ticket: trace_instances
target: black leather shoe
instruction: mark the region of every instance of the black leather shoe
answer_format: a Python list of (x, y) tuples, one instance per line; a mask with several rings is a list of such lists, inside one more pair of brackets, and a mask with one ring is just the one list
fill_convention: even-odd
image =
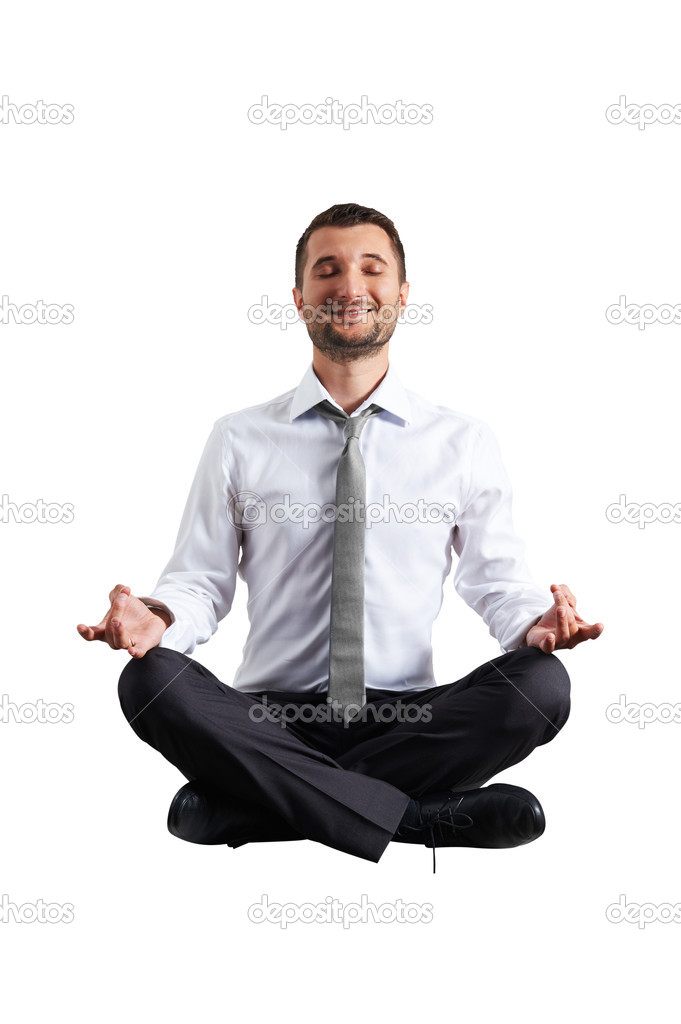
[(393, 841), (422, 844), (433, 849), (433, 869), (435, 873), (435, 847), (511, 848), (529, 843), (541, 836), (545, 828), (545, 819), (542, 807), (536, 797), (527, 790), (509, 784), (494, 784), (487, 787), (463, 792), (452, 791), (436, 794), (427, 794), (418, 799), (421, 820), (417, 825), (401, 825), (393, 837)]
[(200, 780), (194, 780), (184, 785), (176, 794), (170, 805), (167, 826), (171, 834), (185, 841), (205, 845), (227, 844), (234, 849), (249, 842), (296, 840), (305, 838), (285, 822), (251, 802), (227, 795)]

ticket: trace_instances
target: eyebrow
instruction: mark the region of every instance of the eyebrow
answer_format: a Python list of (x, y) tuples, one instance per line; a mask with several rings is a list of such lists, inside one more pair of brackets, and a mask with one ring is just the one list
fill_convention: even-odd
[[(338, 262), (338, 258), (333, 255), (328, 255), (318, 258), (310, 269), (313, 270), (323, 263), (330, 262)], [(387, 266), (389, 265), (386, 259), (378, 253), (363, 253), (361, 256), (362, 259), (372, 259), (380, 262)]]

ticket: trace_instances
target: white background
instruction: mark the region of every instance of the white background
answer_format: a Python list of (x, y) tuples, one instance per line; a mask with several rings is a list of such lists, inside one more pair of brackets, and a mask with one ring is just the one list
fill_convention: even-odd
[[(636, 303), (679, 303), (679, 125), (611, 125), (604, 111), (624, 94), (631, 103), (679, 103), (678, 12), (660, 3), (378, 4), (240, 6), (137, 2), (106, 5), (26, 2), (2, 13), (0, 91), (12, 102), (74, 104), (72, 125), (0, 125), (1, 234), (0, 293), (15, 303), (73, 303), (73, 325), (1, 325), (3, 450), (1, 490), (12, 501), (73, 503), (72, 524), (2, 523), (2, 693), (18, 705), (39, 700), (74, 704), (72, 724), (0, 723), (3, 804), (0, 889), (13, 903), (72, 903), (72, 924), (0, 924), (3, 1018), (14, 1021), (306, 1019), (366, 1019), (571, 1020), (578, 1014), (653, 1020), (673, 1005), (681, 925), (609, 923), (605, 909), (614, 901), (680, 903), (678, 786), (680, 724), (611, 724), (604, 713), (610, 703), (681, 700), (675, 655), (679, 524), (612, 524), (604, 510), (622, 494), (639, 504), (681, 501), (678, 461), (679, 326), (609, 325), (604, 310), (622, 294)], [(435, 877), (426, 848), (391, 844), (377, 866), (310, 842), (205, 848), (183, 843), (166, 832), (166, 807), (184, 777), (135, 736), (119, 710), (115, 686), (127, 656), (79, 639), (75, 624), (99, 621), (117, 581), (148, 594), (170, 554), (195, 465), (215, 418), (296, 387), (312, 355), (306, 328), (251, 324), (246, 311), (262, 298), (290, 303), (295, 242), (313, 216), (339, 201), (376, 207), (395, 220), (405, 246), (412, 302), (433, 304), (433, 324), (397, 327), (390, 358), (408, 388), (489, 422), (497, 436), (514, 486), (516, 524), (538, 583), (568, 582), (586, 619), (606, 623), (602, 639), (561, 655), (574, 682), (572, 718), (557, 739), (502, 775), (540, 797), (549, 823), (540, 842), (510, 851), (441, 850)], [(360, 102), (433, 104), (432, 125), (255, 126), (246, 113), (264, 94), (274, 103)], [(432, 924), (253, 925), (246, 911), (266, 893), (270, 902), (430, 902)], [(500, 651), (480, 620), (454, 595), (450, 577), (434, 636), (436, 679), (448, 683)], [(245, 592), (241, 581), (233, 611), (197, 658), (230, 682), (246, 636)]]

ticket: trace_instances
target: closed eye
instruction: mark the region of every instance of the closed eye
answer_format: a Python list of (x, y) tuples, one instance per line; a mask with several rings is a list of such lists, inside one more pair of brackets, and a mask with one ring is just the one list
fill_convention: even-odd
[[(362, 272), (371, 276), (378, 276), (383, 272), (380, 270), (375, 271), (371, 270), (365, 270)], [(327, 278), (335, 275), (338, 271), (330, 271), (332, 272), (316, 275), (320, 278)]]

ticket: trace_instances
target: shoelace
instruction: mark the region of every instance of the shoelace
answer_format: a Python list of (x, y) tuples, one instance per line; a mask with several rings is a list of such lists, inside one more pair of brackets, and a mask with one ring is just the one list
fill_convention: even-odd
[[(464, 812), (458, 812), (457, 809), (464, 797), (461, 795), (455, 807), (447, 806), (449, 795), (438, 809), (425, 815), (422, 814), (422, 822), (417, 826), (403, 825), (399, 832), (428, 830), (431, 839), (433, 854), (433, 873), (436, 873), (435, 844), (435, 826), (442, 826), (457, 831), (466, 829), (473, 825), (473, 819)], [(455, 822), (454, 818), (465, 819), (465, 822)]]

